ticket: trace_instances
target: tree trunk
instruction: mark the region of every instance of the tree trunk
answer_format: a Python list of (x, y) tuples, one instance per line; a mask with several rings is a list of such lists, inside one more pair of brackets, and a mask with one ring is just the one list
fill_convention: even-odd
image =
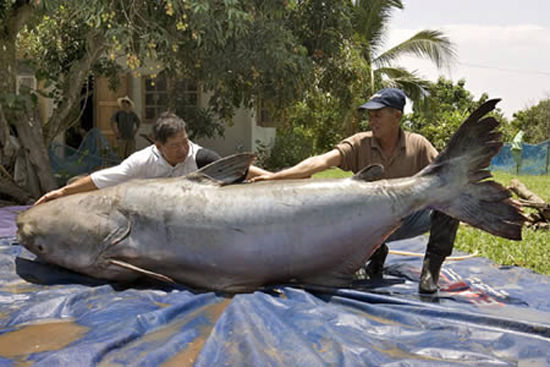
[(0, 65), (3, 65), (0, 69), (0, 94), (15, 94), (16, 86), (16, 72), (17, 74), (16, 65), (15, 39), (0, 37)]
[(16, 88), (16, 77), (17, 73), (16, 66), (16, 40), (19, 32), (29, 20), (34, 13), (34, 9), (33, 5), (26, 2), (19, 1), (5, 9), (6, 14), (0, 23), (0, 65), (3, 65), (0, 69), (0, 95), (9, 94), (15, 94)]
[(548, 204), (544, 200), (534, 193), (527, 188), (523, 183), (516, 179), (512, 179), (510, 183), (510, 189), (518, 195), (518, 196), (526, 201), (523, 205), (537, 208), (541, 217), (545, 219), (550, 221), (550, 209)]
[(0, 68), (0, 144), (1, 152), (0, 163), (3, 165), (8, 164), (13, 161), (12, 157), (15, 153), (15, 149), (11, 144), (9, 137), (10, 133), (7, 112), (8, 101), (15, 97), (16, 87), (16, 65), (15, 38), (9, 37), (0, 37), (0, 65), (3, 65)]
[(13, 165), (18, 148), (14, 144), (10, 135), (9, 125), (6, 117), (3, 111), (2, 104), (0, 101), (0, 165), (3, 167), (10, 167)]
[[(49, 160), (42, 133), (42, 127), (36, 109), (32, 104), (29, 96), (25, 97), (16, 95), (16, 78), (17, 74), (16, 53), (16, 41), (18, 33), (32, 17), (35, 11), (34, 2), (17, 1), (8, 8), (2, 23), (0, 23), (0, 73), (0, 161), (2, 165), (0, 169), (0, 193), (7, 195), (22, 203), (27, 203), (32, 196), (25, 188), (20, 186), (13, 178), (9, 171), (14, 169), (16, 156), (21, 148), (26, 161), (32, 165), (31, 169), (27, 169), (30, 175), (35, 175), (39, 178), (40, 190), (49, 191), (57, 187), (51, 171)], [(27, 182), (33, 182), (34, 177), (28, 177)], [(12, 134), (14, 128), (17, 136)]]
[(29, 204), (33, 202), (33, 198), (30, 193), (23, 189), (18, 185), (15, 182), (12, 178), (7, 175), (7, 172), (3, 172), (0, 175), (0, 193), (4, 194), (14, 199), (17, 203), (24, 204)]
[(0, 70), (0, 194), (12, 198), (22, 204), (28, 204), (33, 196), (26, 190), (18, 185), (8, 171), (9, 169), (13, 168), (18, 150), (17, 143), (15, 142), (10, 130), (10, 121), (14, 115), (9, 105), (15, 102), (16, 90), (16, 61), (15, 38), (7, 29), (3, 29), (3, 37), (0, 37)]
[[(25, 111), (20, 114), (18, 121), (15, 122), (19, 140), (33, 168), (30, 172), (35, 172), (38, 178), (40, 186), (42, 192), (50, 191), (58, 187), (53, 175), (49, 159), (49, 154), (42, 133), (42, 125), (39, 118), (37, 109), (33, 106), (30, 100), (27, 100)], [(30, 183), (33, 178), (29, 178)]]
[(545, 201), (537, 195), (531, 191), (520, 181), (516, 179), (512, 179), (510, 183), (510, 189), (514, 192), (520, 197), (525, 200), (537, 203), (542, 203), (544, 205)]
[[(8, 37), (0, 39), (0, 48), (7, 52), (0, 52), (0, 58), (6, 67), (0, 68), (0, 111), (0, 126), (1, 162), (11, 169), (18, 151), (12, 142), (16, 138), (10, 135), (11, 131), (10, 127), (14, 127), (17, 133), (19, 141), (33, 167), (32, 171), (38, 176), (41, 190), (48, 191), (56, 188), (57, 184), (51, 171), (48, 153), (42, 135), (42, 127), (36, 113), (36, 109), (32, 104), (29, 97), (17, 96), (16, 89), (15, 38)], [(11, 195), (17, 191), (10, 188), (3, 194)], [(19, 193), (17, 198), (27, 197)], [(24, 187), (19, 187), (23, 192), (27, 191)], [(32, 182), (34, 178), (29, 178), (27, 182)], [(14, 180), (10, 184), (17, 185)]]

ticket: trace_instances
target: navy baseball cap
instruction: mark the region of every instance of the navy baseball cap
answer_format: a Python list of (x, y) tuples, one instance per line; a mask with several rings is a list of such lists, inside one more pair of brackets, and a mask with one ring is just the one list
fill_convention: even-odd
[(406, 101), (406, 97), (403, 91), (399, 89), (395, 88), (384, 88), (375, 93), (369, 100), (369, 101), (359, 107), (359, 109), (377, 110), (386, 107), (391, 107), (403, 111)]

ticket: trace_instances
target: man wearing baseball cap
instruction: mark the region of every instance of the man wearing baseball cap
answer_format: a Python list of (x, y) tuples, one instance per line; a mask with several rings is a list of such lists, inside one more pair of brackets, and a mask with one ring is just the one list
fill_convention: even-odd
[(406, 97), (403, 91), (399, 89), (395, 88), (384, 88), (375, 93), (366, 103), (359, 107), (359, 109), (363, 109), (374, 110), (381, 109), (387, 107), (391, 107), (402, 112), (406, 103)]
[[(372, 164), (381, 164), (384, 168), (384, 178), (388, 179), (413, 176), (436, 158), (438, 153), (431, 143), (421, 135), (404, 131), (400, 125), (406, 100), (405, 92), (396, 88), (385, 88), (378, 91), (364, 104), (358, 108), (368, 113), (370, 131), (358, 133), (341, 141), (329, 152), (308, 158), (292, 167), (275, 173), (254, 177), (252, 181), (284, 179), (309, 178), (314, 174), (333, 167), (338, 167), (345, 171), (351, 171), (355, 173)], [(424, 259), (419, 288), (422, 293), (436, 293), (440, 269), (445, 258), (451, 254), (459, 222), (443, 213), (429, 210), (424, 210), (412, 214), (404, 220), (403, 224), (387, 239), (387, 242), (414, 237), (430, 230), (430, 237)], [(382, 278), (384, 262), (389, 250), (385, 242), (372, 255), (365, 269), (366, 274), (371, 278)]]

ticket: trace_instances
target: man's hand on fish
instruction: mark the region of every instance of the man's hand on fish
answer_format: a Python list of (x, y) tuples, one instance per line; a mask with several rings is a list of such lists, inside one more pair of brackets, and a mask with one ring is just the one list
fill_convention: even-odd
[(49, 192), (45, 194), (37, 200), (34, 204), (34, 206), (39, 205), (48, 201), (50, 201), (61, 197), (64, 196), (63, 190), (61, 187), (60, 189), (54, 190)]

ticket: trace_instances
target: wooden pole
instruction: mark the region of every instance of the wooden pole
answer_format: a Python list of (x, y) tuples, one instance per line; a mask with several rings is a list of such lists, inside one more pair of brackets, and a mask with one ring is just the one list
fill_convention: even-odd
[(546, 165), (546, 175), (550, 174), (549, 173), (550, 157), (550, 140), (547, 145)]

